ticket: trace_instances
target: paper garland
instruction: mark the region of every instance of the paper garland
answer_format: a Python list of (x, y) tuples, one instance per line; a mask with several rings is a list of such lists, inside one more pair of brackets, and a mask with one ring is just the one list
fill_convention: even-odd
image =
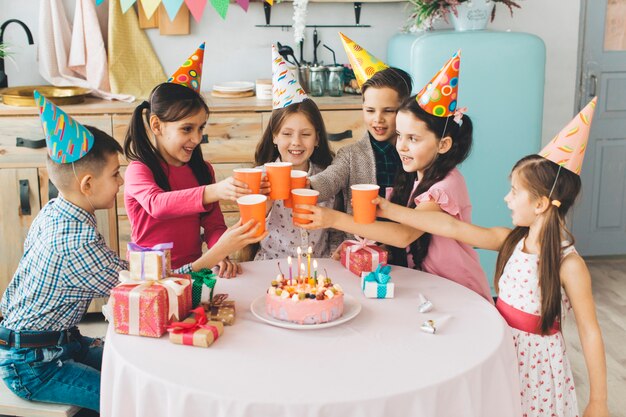
[[(120, 0), (122, 11), (124, 13), (138, 1), (143, 8), (147, 18), (150, 19), (161, 3), (163, 4), (170, 20), (174, 20), (180, 9), (184, 3), (198, 24), (202, 20), (203, 13), (208, 0)], [(213, 7), (221, 17), (222, 19), (226, 19), (227, 12), (229, 7), (230, 0), (209, 0)], [(248, 11), (250, 0), (236, 0), (236, 2), (244, 11)], [(105, 0), (96, 0), (96, 5), (102, 4)], [(264, 0), (271, 6), (273, 6), (273, 0)]]

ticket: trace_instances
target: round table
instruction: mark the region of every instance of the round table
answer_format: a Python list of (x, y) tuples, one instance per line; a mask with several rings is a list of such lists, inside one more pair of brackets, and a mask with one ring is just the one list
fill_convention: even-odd
[[(242, 263), (244, 274), (232, 280), (220, 279), (216, 286), (216, 293), (227, 293), (236, 301), (237, 317), (234, 325), (225, 327), (224, 334), (209, 349), (171, 344), (166, 335), (158, 339), (117, 334), (109, 325), (104, 352), (101, 389), (101, 415), (107, 417), (140, 416), (153, 417), (190, 416), (267, 417), (436, 416), (517, 417), (521, 415), (516, 357), (509, 328), (493, 306), (477, 294), (449, 280), (414, 270), (394, 266), (391, 273), (395, 288), (395, 299), (367, 299), (362, 294), (359, 278), (332, 259), (318, 260), (320, 273), (326, 268), (330, 277), (361, 304), (362, 310), (353, 320), (334, 327), (314, 330), (292, 330), (272, 326), (256, 318), (250, 311), (251, 302), (263, 294), (278, 272), (276, 260)], [(452, 316), (434, 335), (420, 331), (420, 326), (426, 319)], [(433, 302), (435, 309), (422, 315), (418, 310), (420, 292)], [(280, 262), (285, 272), (286, 261)]]

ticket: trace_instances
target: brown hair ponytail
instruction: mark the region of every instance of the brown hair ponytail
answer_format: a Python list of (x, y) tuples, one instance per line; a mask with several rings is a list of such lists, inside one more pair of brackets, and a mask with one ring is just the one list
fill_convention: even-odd
[[(552, 201), (546, 213), (546, 219), (540, 234), (541, 240), (538, 269), (539, 285), (541, 296), (541, 326), (540, 330), (542, 334), (547, 334), (556, 321), (561, 321), (561, 291), (560, 270), (563, 248), (562, 243), (565, 238), (571, 246), (574, 242), (574, 238), (566, 227), (565, 217), (575, 201), (581, 187), (581, 182), (579, 176), (564, 168), (559, 169), (558, 165), (538, 155), (529, 155), (517, 162), (512, 171), (518, 173), (520, 179), (531, 195), (536, 198), (547, 197)], [(510, 257), (517, 243), (528, 235), (529, 227), (516, 227), (508, 236), (499, 252), (494, 280), (494, 285), (497, 293), (499, 280)], [(552, 204), (553, 200), (559, 200), (560, 206)]]

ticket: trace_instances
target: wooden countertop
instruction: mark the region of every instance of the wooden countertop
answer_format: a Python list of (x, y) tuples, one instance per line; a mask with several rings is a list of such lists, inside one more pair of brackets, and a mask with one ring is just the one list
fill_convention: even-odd
[[(259, 100), (255, 97), (226, 99), (212, 97), (209, 93), (202, 93), (211, 111), (216, 113), (235, 112), (271, 112), (271, 100)], [(127, 103), (118, 101), (110, 101), (91, 97), (87, 97), (84, 103), (62, 106), (63, 110), (70, 114), (130, 114), (140, 102)], [(311, 97), (317, 104), (320, 110), (334, 110), (361, 109), (362, 99), (360, 95), (345, 95), (341, 97)], [(26, 116), (38, 114), (35, 107), (26, 107), (8, 106), (0, 103), (0, 116)]]

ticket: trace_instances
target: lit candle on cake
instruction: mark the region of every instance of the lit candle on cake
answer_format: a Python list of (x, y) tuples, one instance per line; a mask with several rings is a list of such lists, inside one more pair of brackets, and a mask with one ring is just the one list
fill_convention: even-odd
[(314, 279), (317, 280), (317, 266), (318, 268), (317, 260), (315, 260), (313, 261), (314, 271)]
[(312, 248), (313, 247), (309, 246), (307, 252), (307, 262), (308, 266), (307, 273), (307, 279), (311, 278), (311, 262)]
[(301, 256), (302, 252), (300, 247), (298, 247), (297, 250), (297, 263), (296, 268), (298, 273), (298, 277), (300, 276), (300, 272), (302, 271), (299, 270), (301, 263)]
[(289, 283), (291, 286), (292, 282), (292, 260), (291, 256), (288, 256), (288, 260), (289, 274)]
[(305, 268), (305, 264), (303, 263), (301, 263), (300, 274), (303, 283), (306, 282), (305, 272), (306, 272)]

